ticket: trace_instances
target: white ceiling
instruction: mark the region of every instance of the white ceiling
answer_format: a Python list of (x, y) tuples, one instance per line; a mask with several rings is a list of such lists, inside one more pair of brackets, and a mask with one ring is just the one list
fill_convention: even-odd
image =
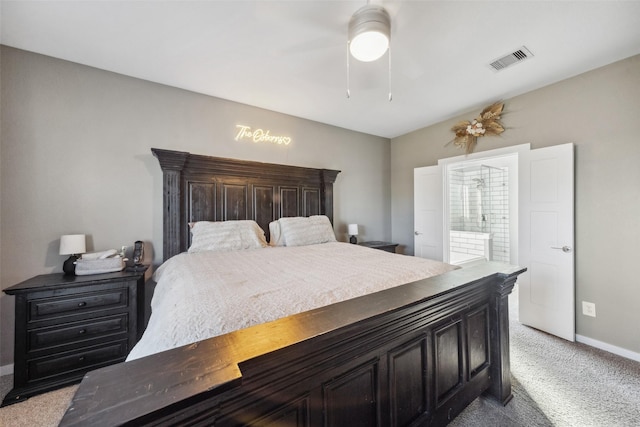
[[(2, 1), (0, 10), (1, 40), (3, 44), (131, 76), (366, 133), (391, 138), (482, 107), (496, 100), (505, 99), (640, 53), (640, 1), (425, 1), (371, 1), (386, 7), (392, 18), (391, 77), (392, 102), (388, 101), (387, 55), (375, 63), (351, 62), (351, 98), (347, 100), (346, 36), (349, 17), (367, 1), (321, 1), (317, 0), (261, 1), (60, 1)], [(488, 63), (525, 45), (535, 56), (500, 72), (493, 72)]]

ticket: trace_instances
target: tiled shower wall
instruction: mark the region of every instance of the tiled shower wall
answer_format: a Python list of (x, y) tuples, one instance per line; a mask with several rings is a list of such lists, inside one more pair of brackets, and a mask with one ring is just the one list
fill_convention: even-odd
[[(449, 178), (450, 184), (450, 218), (451, 230), (470, 232), (491, 233), (493, 237), (493, 260), (509, 262), (510, 258), (508, 168), (497, 168), (484, 165), (470, 170), (463, 170), (451, 171)], [(450, 237), (450, 243), (453, 251), (454, 245)]]

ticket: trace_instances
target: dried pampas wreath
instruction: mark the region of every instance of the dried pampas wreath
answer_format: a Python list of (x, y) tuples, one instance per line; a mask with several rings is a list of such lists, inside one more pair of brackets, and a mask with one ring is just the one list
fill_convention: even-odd
[(497, 102), (482, 110), (479, 116), (472, 121), (463, 121), (458, 123), (450, 129), (457, 135), (452, 141), (454, 145), (460, 148), (464, 148), (466, 154), (472, 153), (476, 145), (478, 137), (487, 136), (495, 136), (500, 134), (505, 130), (499, 120), (502, 113), (504, 104), (501, 102)]

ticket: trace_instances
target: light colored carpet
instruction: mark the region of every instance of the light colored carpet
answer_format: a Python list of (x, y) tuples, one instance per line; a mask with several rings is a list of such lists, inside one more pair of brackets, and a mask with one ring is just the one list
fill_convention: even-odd
[[(479, 426), (518, 427), (550, 426), (559, 427), (640, 427), (640, 363), (617, 356), (582, 344), (572, 343), (519, 324), (516, 319), (517, 307), (516, 294), (511, 299), (511, 358), (513, 399), (505, 407), (484, 395), (473, 402), (455, 419), (450, 423), (450, 427), (475, 427)], [(78, 386), (72, 386), (34, 397), (23, 402), (8, 406), (0, 409), (0, 427), (37, 427), (57, 426)], [(0, 378), (0, 395), (4, 396), (12, 387), (12, 375)]]
[(483, 396), (471, 403), (449, 426), (454, 427), (474, 427), (484, 425), (508, 427), (556, 426), (561, 427), (640, 427), (640, 363), (579, 343), (572, 343), (521, 324), (517, 320), (517, 287), (510, 299), (510, 349), (513, 399), (505, 406)]
[[(5, 427), (46, 427), (57, 426), (62, 418), (78, 386), (74, 385), (57, 390), (32, 397), (22, 402), (9, 405), (0, 409), (0, 426)], [(7, 375), (0, 378), (0, 389), (3, 397), (9, 392), (13, 384), (13, 375)]]

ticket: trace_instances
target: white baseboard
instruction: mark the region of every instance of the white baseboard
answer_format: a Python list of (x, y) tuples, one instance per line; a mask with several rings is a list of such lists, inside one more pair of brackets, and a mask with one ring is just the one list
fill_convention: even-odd
[(14, 370), (14, 364), (8, 364), (10, 365), (6, 365), (0, 366), (0, 376), (8, 375), (13, 374)]
[(600, 341), (587, 337), (575, 334), (576, 341), (605, 351), (633, 360), (640, 362), (640, 353), (635, 352)]

